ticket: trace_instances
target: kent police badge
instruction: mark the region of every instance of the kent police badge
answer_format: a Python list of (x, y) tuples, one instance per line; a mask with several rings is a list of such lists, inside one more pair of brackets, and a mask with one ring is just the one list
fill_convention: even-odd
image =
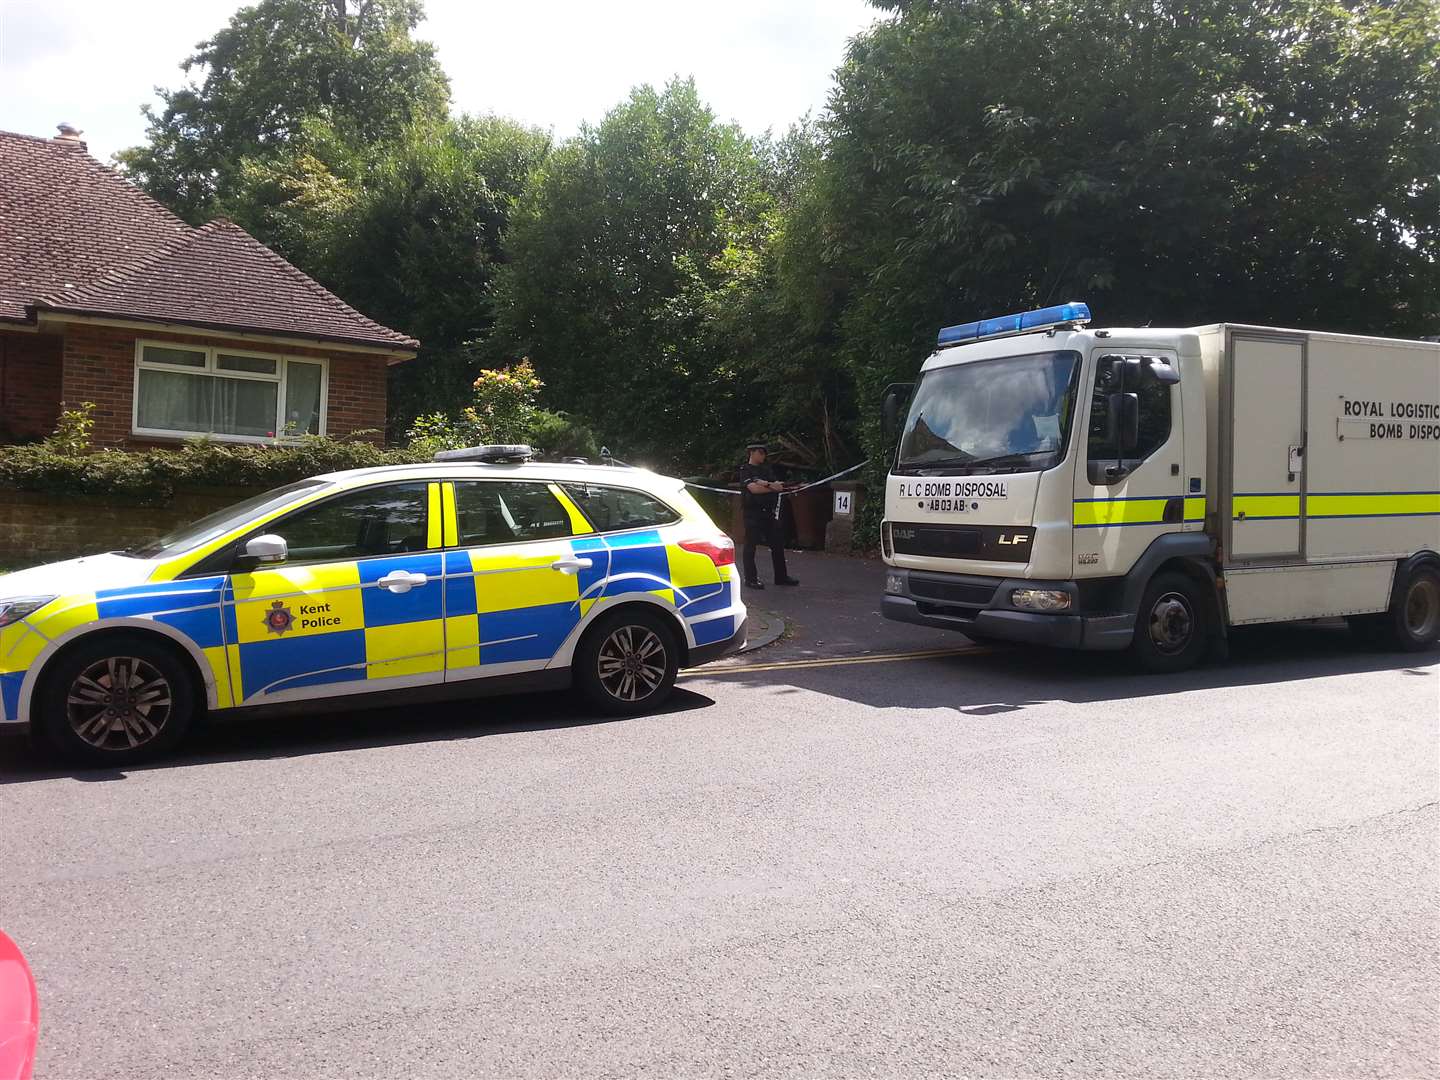
[(293, 627), (293, 615), (289, 608), (280, 600), (274, 600), (271, 609), (264, 614), (264, 622), (269, 632), (278, 635), (282, 635)]

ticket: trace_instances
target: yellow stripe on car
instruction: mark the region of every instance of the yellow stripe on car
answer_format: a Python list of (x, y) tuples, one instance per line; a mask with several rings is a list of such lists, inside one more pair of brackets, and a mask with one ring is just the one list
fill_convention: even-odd
[(441, 548), (444, 542), (444, 515), (442, 509), (442, 484), (432, 482), (427, 485), (427, 547), (431, 549)]
[(593, 533), (593, 529), (585, 516), (569, 497), (567, 493), (556, 484), (549, 484), (548, 488), (565, 509), (574, 535), (578, 536)]

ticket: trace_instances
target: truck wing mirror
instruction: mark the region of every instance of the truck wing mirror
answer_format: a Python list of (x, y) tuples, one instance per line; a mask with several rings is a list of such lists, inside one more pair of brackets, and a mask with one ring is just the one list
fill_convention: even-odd
[(914, 388), (914, 383), (895, 383), (886, 388), (882, 403), (881, 427), (883, 440), (888, 444), (894, 440), (898, 433), (902, 411), (908, 404)]
[(1167, 358), (1159, 356), (1144, 356), (1143, 361), (1147, 374), (1161, 384), (1174, 385), (1180, 383), (1180, 374), (1177, 366), (1171, 363)]

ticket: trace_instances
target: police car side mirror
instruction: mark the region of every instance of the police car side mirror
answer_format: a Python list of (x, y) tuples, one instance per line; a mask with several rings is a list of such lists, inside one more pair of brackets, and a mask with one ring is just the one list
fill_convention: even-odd
[(246, 542), (242, 557), (256, 565), (274, 564), (284, 562), (288, 555), (288, 546), (285, 538), (272, 534), (265, 534), (253, 537)]

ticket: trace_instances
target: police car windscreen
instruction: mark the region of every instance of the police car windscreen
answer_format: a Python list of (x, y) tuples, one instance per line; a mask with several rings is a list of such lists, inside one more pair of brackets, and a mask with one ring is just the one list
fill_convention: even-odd
[(188, 551), (254, 519), (294, 501), (303, 494), (329, 486), (329, 482), (316, 479), (307, 479), (268, 491), (227, 507), (173, 531), (149, 543), (124, 551), (123, 554), (141, 558), (162, 558)]
[(957, 474), (1030, 471), (1052, 467), (1063, 457), (1071, 422), (1080, 355), (1072, 351), (1057, 351), (979, 361), (930, 370), (923, 375), (913, 399), (898, 453), (895, 472), (943, 470)]

